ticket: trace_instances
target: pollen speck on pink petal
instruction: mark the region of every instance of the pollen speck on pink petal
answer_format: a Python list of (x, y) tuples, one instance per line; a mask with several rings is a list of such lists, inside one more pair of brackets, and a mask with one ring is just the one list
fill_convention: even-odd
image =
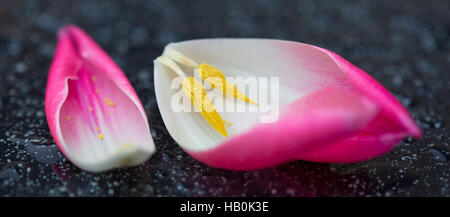
[(115, 102), (113, 102), (110, 98), (106, 97), (105, 96), (104, 100), (107, 105), (107, 106), (112, 107), (114, 107), (116, 105)]

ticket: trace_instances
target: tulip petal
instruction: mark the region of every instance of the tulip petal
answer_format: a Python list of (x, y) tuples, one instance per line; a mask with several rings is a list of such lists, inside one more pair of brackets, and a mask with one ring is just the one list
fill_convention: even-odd
[(53, 136), (61, 151), (75, 164), (85, 170), (96, 172), (123, 166), (130, 166), (139, 164), (148, 159), (155, 150), (153, 141), (150, 134), (148, 123), (144, 109), (130, 83), (120, 69), (108, 55), (85, 33), (79, 28), (72, 26), (66, 26), (58, 32), (59, 39), (54, 59), (48, 77), (46, 95), (46, 113), (49, 126)]
[(269, 124), (258, 123), (261, 113), (241, 112), (220, 112), (223, 119), (232, 122), (237, 130), (227, 139), (218, 137), (196, 113), (174, 112), (171, 108), (170, 99), (176, 92), (170, 89), (170, 83), (177, 75), (163, 65), (155, 64), (155, 89), (158, 105), (165, 124), (174, 140), (192, 156), (202, 162), (215, 167), (237, 170), (257, 169), (296, 159), (321, 162), (352, 162), (364, 160), (378, 156), (390, 150), (404, 137), (410, 135), (420, 138), (421, 132), (404, 107), (380, 84), (363, 71), (330, 51), (306, 44), (278, 40), (256, 39), (203, 39), (170, 44), (167, 47), (182, 53), (196, 62), (203, 62), (219, 67), (226, 76), (261, 77), (279, 77), (280, 85), (279, 89), (281, 117), (277, 122)]
[[(212, 166), (229, 169), (244, 170), (262, 168), (298, 158), (299, 153), (305, 153), (325, 146), (337, 140), (344, 139), (366, 126), (378, 112), (377, 106), (363, 97), (344, 89), (330, 88), (324, 88), (301, 98), (297, 101), (284, 108), (283, 114), (279, 121), (271, 124), (261, 124), (246, 132), (229, 140), (218, 146), (207, 151), (195, 151), (187, 150), (193, 157)], [(351, 97), (352, 101), (348, 100)]]

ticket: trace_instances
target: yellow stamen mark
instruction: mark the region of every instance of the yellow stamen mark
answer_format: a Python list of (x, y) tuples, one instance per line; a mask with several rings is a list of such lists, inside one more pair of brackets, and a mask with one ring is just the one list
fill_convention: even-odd
[(182, 86), (186, 96), (190, 99), (195, 108), (199, 110), (207, 122), (216, 130), (221, 134), (226, 137), (228, 137), (228, 135), (224, 125), (224, 121), (219, 114), (215, 109), (213, 103), (206, 94), (206, 92), (202, 86), (203, 85), (192, 77), (183, 80)]
[(97, 94), (99, 93), (99, 89), (97, 87), (95, 90), (96, 95)]
[(233, 97), (243, 101), (257, 105), (257, 103), (251, 100), (243, 93), (237, 89), (236, 85), (233, 84), (227, 81), (224, 75), (220, 70), (213, 66), (203, 63), (201, 65), (197, 67), (197, 72), (201, 78), (211, 85), (211, 87), (217, 89), (221, 89), (224, 94), (229, 97)]
[(89, 112), (92, 112), (93, 110), (93, 108), (91, 107), (89, 107)]
[(250, 100), (246, 95), (237, 89), (236, 85), (233, 84), (227, 81), (224, 75), (220, 70), (213, 66), (203, 63), (199, 65), (193, 60), (187, 56), (180, 52), (173, 49), (168, 46), (164, 50), (163, 55), (157, 58), (156, 61), (165, 64), (178, 73), (181, 77), (185, 78), (178, 71), (181, 71), (175, 62), (181, 63), (188, 66), (196, 68), (201, 78), (211, 85), (212, 88), (218, 89), (222, 89), (222, 92), (228, 97), (233, 97), (255, 105), (259, 105), (254, 101)]
[(69, 114), (66, 118), (66, 120), (70, 120), (71, 118), (71, 116)]
[(98, 137), (100, 140), (103, 140), (103, 135), (101, 134), (99, 134)]
[[(180, 53), (170, 49), (166, 49), (163, 55), (155, 59), (155, 63), (159, 63), (164, 65), (168, 67), (178, 74), (182, 78), (184, 78), (182, 86), (185, 94), (191, 101), (195, 108), (199, 110), (207, 122), (217, 131), (223, 136), (228, 137), (228, 134), (226, 130), (224, 125), (224, 121), (219, 114), (215, 109), (211, 101), (207, 95), (201, 83), (197, 81), (192, 77), (187, 78), (183, 71), (177, 64), (175, 61), (195, 67), (198, 65), (187, 57)], [(167, 55), (168, 52), (171, 55)], [(171, 57), (176, 56), (173, 58)]]
[(96, 76), (92, 76), (91, 79), (94, 83), (95, 82), (97, 81), (97, 77)]
[(107, 97), (105, 97), (104, 100), (107, 105), (108, 106), (112, 107), (116, 105), (112, 100)]
[(98, 131), (100, 131), (99, 127), (97, 126), (94, 128)]

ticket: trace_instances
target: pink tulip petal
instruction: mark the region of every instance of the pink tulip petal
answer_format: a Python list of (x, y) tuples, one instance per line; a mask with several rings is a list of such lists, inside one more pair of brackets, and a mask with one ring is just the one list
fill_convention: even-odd
[[(315, 46), (299, 43), (275, 40), (257, 39), (205, 39), (176, 43), (167, 45), (193, 58), (197, 62), (206, 62), (220, 67), (223, 71), (232, 73), (241, 72), (241, 76), (279, 77), (281, 87), (285, 86), (295, 91), (280, 91), (280, 98), (298, 99), (290, 103), (282, 104), (282, 115), (277, 122), (270, 124), (256, 124), (248, 130), (231, 137), (218, 144), (205, 144), (215, 140), (198, 140), (194, 135), (199, 136), (198, 132), (182, 132), (183, 122), (198, 124), (182, 115), (172, 114), (166, 109), (160, 110), (169, 132), (180, 145), (184, 149), (195, 158), (211, 166), (236, 170), (258, 169), (297, 159), (320, 162), (355, 162), (376, 157), (392, 149), (400, 140), (409, 135), (419, 138), (422, 133), (405, 108), (380, 84), (366, 73), (332, 52)], [(158, 83), (165, 83), (170, 73), (157, 66), (155, 70), (155, 85), (159, 108), (168, 108), (168, 101), (162, 98), (171, 94), (158, 89)], [(240, 119), (236, 118), (233, 124), (239, 124)], [(197, 131), (200, 127), (196, 126)]]
[(90, 37), (79, 28), (72, 26), (67, 26), (60, 30), (58, 34), (59, 39), (53, 63), (49, 74), (46, 93), (46, 114), (50, 129), (54, 138), (60, 149), (73, 163), (88, 171), (100, 171), (122, 166), (127, 166), (139, 164), (147, 159), (154, 151), (154, 145), (151, 137), (145, 112), (134, 90), (126, 77), (115, 63)]
[[(187, 150), (193, 157), (211, 166), (229, 169), (244, 170), (266, 167), (297, 158), (300, 153), (304, 153), (348, 137), (358, 130), (362, 129), (371, 121), (378, 111), (376, 106), (366, 99), (348, 90), (335, 88), (324, 88), (301, 98), (284, 109), (282, 116), (279, 121), (271, 124), (261, 124), (252, 129), (238, 136), (231, 138), (222, 144), (210, 150), (202, 152), (194, 152)], [(350, 98), (354, 100), (347, 100)]]

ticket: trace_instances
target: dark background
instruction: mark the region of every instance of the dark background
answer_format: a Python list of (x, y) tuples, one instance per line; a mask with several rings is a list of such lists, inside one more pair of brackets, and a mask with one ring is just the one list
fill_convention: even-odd
[[(382, 1), (149, 1), (44, 1), (0, 0), (0, 196), (383, 196), (450, 196), (449, 100), (450, 30), (450, 4), (448, 0)], [(292, 40), (316, 45), (332, 50), (365, 70), (383, 84), (405, 105), (424, 132), (422, 140), (405, 139), (391, 152), (381, 157), (364, 162), (351, 164), (322, 164), (298, 161), (262, 170), (243, 172), (226, 171), (209, 167), (193, 159), (179, 148), (165, 128), (156, 103), (153, 84), (152, 60), (160, 54), (164, 46), (170, 42), (209, 37), (259, 37)], [(153, 137), (158, 151), (149, 161), (137, 167), (92, 174), (80, 170), (63, 157), (53, 141), (46, 122), (44, 110), (44, 98), (46, 78), (55, 48), (57, 29), (66, 23), (73, 23), (86, 30), (118, 63), (134, 86), (147, 112)]]

